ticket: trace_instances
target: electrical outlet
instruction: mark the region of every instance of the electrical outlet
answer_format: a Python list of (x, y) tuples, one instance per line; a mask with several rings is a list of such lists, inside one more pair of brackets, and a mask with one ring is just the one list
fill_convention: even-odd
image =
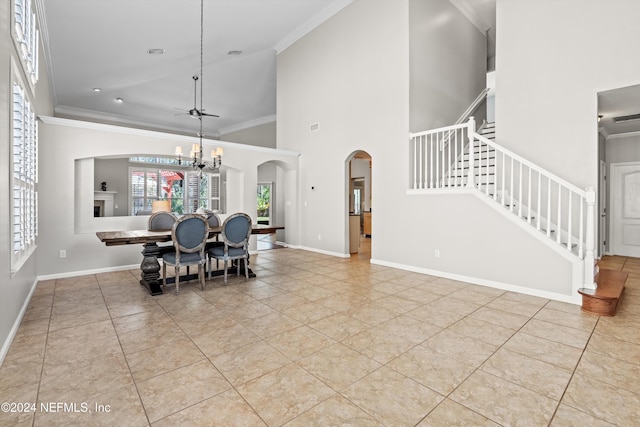
[(321, 234), (318, 234), (317, 236), (318, 240), (321, 240), (322, 238)]
[(59, 253), (59, 258), (66, 258), (67, 255), (66, 250), (60, 250)]
[(438, 249), (436, 249), (434, 255), (437, 258), (441, 257), (440, 256), (440, 250)]

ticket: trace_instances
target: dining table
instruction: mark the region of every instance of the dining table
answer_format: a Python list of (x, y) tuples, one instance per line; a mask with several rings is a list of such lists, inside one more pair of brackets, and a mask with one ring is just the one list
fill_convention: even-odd
[[(160, 265), (158, 259), (164, 254), (175, 250), (173, 245), (159, 245), (157, 243), (172, 242), (171, 229), (166, 230), (136, 230), (102, 231), (96, 232), (97, 238), (107, 246), (115, 246), (139, 244), (143, 244), (142, 259), (140, 266), (141, 274), (140, 284), (146, 288), (151, 295), (162, 295), (162, 281), (160, 277)], [(259, 224), (253, 224), (251, 234), (257, 235), (272, 234), (285, 228), (281, 226)], [(213, 239), (222, 232), (222, 226), (210, 227), (208, 239)], [(196, 278), (197, 274), (188, 274), (181, 277), (181, 281)], [(166, 283), (175, 283), (175, 277), (166, 278)], [(221, 270), (211, 272), (214, 277), (223, 274)], [(229, 267), (229, 273), (235, 273), (238, 266)], [(249, 268), (249, 277), (255, 277), (255, 273)]]

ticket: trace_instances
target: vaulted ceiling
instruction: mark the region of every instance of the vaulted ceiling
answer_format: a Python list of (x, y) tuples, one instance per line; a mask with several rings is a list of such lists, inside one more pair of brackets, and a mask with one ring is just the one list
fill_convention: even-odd
[[(200, 124), (184, 112), (194, 107), (194, 75), (200, 75), (201, 5), (199, 0), (41, 0), (44, 10), (45, 53), (52, 79), (56, 115), (179, 133), (196, 134)], [(203, 107), (205, 112), (221, 116), (204, 118), (204, 133), (211, 138), (249, 125), (273, 121), (276, 108), (276, 53), (347, 5), (352, 0), (203, 0), (203, 77), (198, 81), (203, 83)], [(159, 54), (149, 53), (150, 49), (164, 51)], [(200, 90), (198, 86), (198, 108), (200, 108)]]

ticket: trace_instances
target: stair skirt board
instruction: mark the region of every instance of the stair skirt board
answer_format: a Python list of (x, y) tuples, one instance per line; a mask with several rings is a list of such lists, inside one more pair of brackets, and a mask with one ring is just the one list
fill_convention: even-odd
[(468, 283), (506, 291), (568, 303), (576, 305), (581, 305), (581, 300), (580, 295), (575, 291), (570, 295), (557, 293), (505, 283), (467, 276), (441, 271), (424, 268), (386, 261), (372, 258), (369, 263), (394, 268), (417, 273), (424, 274)]

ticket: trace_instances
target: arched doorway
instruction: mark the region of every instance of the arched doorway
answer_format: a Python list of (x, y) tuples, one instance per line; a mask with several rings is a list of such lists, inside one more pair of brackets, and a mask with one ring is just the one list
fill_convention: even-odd
[[(258, 224), (273, 225), (284, 225), (285, 221), (285, 169), (283, 164), (278, 161), (268, 161), (257, 166), (256, 207), (256, 220)], [(257, 251), (275, 249), (284, 247), (283, 241), (284, 235), (284, 230), (272, 235), (257, 235)]]
[(352, 257), (356, 257), (364, 259), (370, 259), (371, 255), (371, 245), (372, 233), (371, 226), (372, 222), (371, 201), (372, 173), (372, 159), (370, 154), (362, 150), (358, 150), (349, 155), (346, 162), (347, 184), (346, 199), (347, 213), (347, 228), (346, 232), (347, 238), (347, 248)]

